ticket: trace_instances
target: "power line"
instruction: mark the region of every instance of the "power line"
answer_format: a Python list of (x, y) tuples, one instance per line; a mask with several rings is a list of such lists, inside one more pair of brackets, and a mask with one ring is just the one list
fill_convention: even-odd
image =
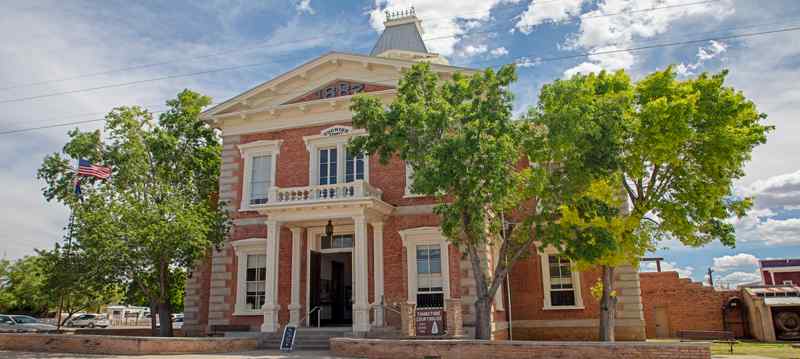
[[(287, 41), (278, 42), (268, 41), (240, 47), (234, 47), (223, 50), (202, 55), (188, 57), (176, 58), (169, 60), (129, 66), (117, 68), (96, 72), (81, 74), (73, 76), (32, 82), (18, 84), (5, 87), (0, 87), (0, 91), (4, 91), (37, 86), (52, 83), (57, 83), (75, 80), (85, 78), (96, 77), (121, 72), (162, 66), (185, 61), (191, 61), (228, 55), (234, 53), (245, 52), (274, 46), (293, 45), (315, 41), (330, 39), (331, 36), (350, 34), (352, 32), (346, 31), (330, 33), (323, 36), (316, 36), (308, 37)], [(461, 15), (453, 17), (444, 16), (431, 18), (421, 19), (430, 23), (437, 23), (430, 20), (463, 18), (464, 15), (487, 12), (500, 9), (500, 10), (509, 9), (520, 6), (520, 4), (510, 4), (507, 6), (496, 6), (487, 11), (479, 11), (463, 13)], [(545, 3), (558, 2), (563, 0), (540, 1), (540, 3)]]
[[(683, 46), (712, 41), (718, 41), (759, 36), (780, 33), (796, 31), (800, 30), (800, 26), (786, 28), (766, 31), (747, 33), (690, 40), (664, 43), (604, 51), (588, 52), (578, 54), (555, 57), (536, 59), (536, 63), (552, 62), (576, 58), (625, 52), (633, 52), (659, 48)], [(6, 135), (44, 129), (102, 121), (105, 119), (93, 119), (91, 120), (78, 121), (11, 130), (0, 131), (0, 135)], [(527, 56), (517, 58), (511, 63), (519, 63), (519, 61), (530, 60), (531, 53)], [(395, 78), (373, 81), (376, 82), (395, 81)], [(499, 63), (491, 66), (499, 66), (506, 63)], [(475, 64), (486, 63), (487, 61), (474, 63)], [(157, 111), (151, 113), (159, 113), (165, 111)]]
[[(298, 39), (292, 41), (274, 42), (268, 41), (248, 46), (232, 48), (208, 54), (137, 65), (84, 74), (57, 79), (45, 80), (4, 87), (0, 88), (0, 91), (30, 87), (52, 83), (57, 83), (92, 77), (96, 77), (115, 73), (162, 66), (183, 61), (192, 61), (222, 56), (240, 52), (245, 52), (271, 46), (293, 45), (315, 41), (328, 39), (332, 36), (349, 34), (348, 31)], [(616, 13), (585, 17), (587, 19), (616, 16), (632, 13), (654, 11), (665, 9), (698, 5), (721, 1), (722, 0), (707, 0), (697, 2), (634, 10), (629, 10)], [(481, 34), (496, 33), (497, 29), (486, 30), (467, 32), (460, 34), (433, 37), (424, 39), (426, 41), (433, 41), (457, 37)], [(6, 100), (0, 100), (0, 104), (74, 93), (72, 90), (64, 92)], [(521, 4), (511, 4), (503, 8), (495, 7), (489, 10), (508, 9), (519, 6)], [(537, 1), (537, 4), (559, 2), (564, 0)], [(452, 17), (440, 17), (428, 19), (449, 19)], [(106, 88), (102, 87), (88, 89), (91, 91)], [(465, 13), (454, 18), (458, 18), (470, 13)], [(485, 11), (477, 11), (472, 13), (482, 13)], [(282, 54), (288, 56), (291, 52)]]

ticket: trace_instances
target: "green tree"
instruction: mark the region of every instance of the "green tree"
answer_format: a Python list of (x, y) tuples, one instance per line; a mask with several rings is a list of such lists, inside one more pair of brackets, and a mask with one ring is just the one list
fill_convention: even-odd
[[(47, 200), (58, 200), (70, 206), (74, 212), (76, 240), (87, 255), (112, 260), (112, 274), (118, 284), (135, 283), (158, 311), (161, 324), (159, 334), (171, 337), (171, 294), (179, 272), (175, 268), (187, 268), (203, 256), (211, 246), (221, 243), (229, 228), (227, 216), (217, 200), (221, 146), (217, 133), (197, 118), (202, 108), (210, 103), (210, 99), (185, 89), (174, 99), (167, 102), (168, 108), (155, 122), (150, 113), (138, 107), (122, 107), (114, 109), (106, 116), (105, 131), (83, 132), (76, 130), (70, 131), (70, 140), (64, 147), (63, 154), (56, 153), (46, 157), (37, 175), (47, 183), (43, 191)], [(113, 168), (110, 180), (85, 180), (83, 202), (77, 201), (69, 194), (74, 175), (68, 158), (82, 158)]]
[(109, 266), (109, 262), (103, 259), (90, 256), (74, 243), (70, 248), (57, 244), (53, 250), (37, 250), (44, 278), (43, 287), (43, 295), (55, 310), (61, 309), (63, 314), (58, 326), (62, 326), (77, 313), (88, 311), (99, 312), (102, 306), (115, 302), (120, 298), (119, 285), (110, 279), (107, 273), (111, 273)]
[(2, 265), (3, 271), (0, 283), (0, 313), (27, 314), (38, 316), (45, 315), (53, 307), (53, 303), (47, 295), (45, 285), (46, 273), (42, 264), (42, 258), (38, 256), (27, 256), (14, 261), (3, 260)]
[[(476, 338), (487, 339), (491, 336), (491, 307), (495, 295), (515, 262), (532, 252), (537, 241), (543, 245), (555, 244), (555, 231), (548, 229), (551, 224), (557, 222), (565, 199), (584, 189), (597, 176), (587, 160), (586, 171), (570, 173), (555, 165), (550, 157), (545, 128), (530, 122), (513, 120), (512, 95), (508, 87), (516, 78), (514, 66), (506, 66), (497, 71), (489, 69), (472, 75), (454, 74), (451, 80), (443, 82), (427, 63), (413, 65), (400, 81), (397, 96), (387, 109), (379, 99), (365, 95), (357, 95), (352, 106), (354, 127), (367, 129), (368, 134), (354, 139), (350, 145), (353, 151), (377, 154), (384, 163), (395, 155), (413, 167), (413, 192), (438, 198), (435, 211), (440, 217), (443, 232), (450, 242), (468, 256), (476, 283)], [(599, 150), (590, 145), (585, 151)]]
[[(600, 339), (613, 341), (615, 298), (613, 294), (613, 267), (624, 263), (637, 264), (638, 258), (664, 238), (673, 238), (689, 246), (700, 246), (716, 240), (727, 246), (735, 246), (734, 227), (727, 220), (734, 216), (743, 216), (751, 204), (751, 198), (738, 198), (733, 191), (733, 181), (744, 175), (743, 168), (754, 147), (766, 141), (766, 136), (774, 127), (761, 123), (767, 116), (757, 111), (755, 104), (738, 91), (724, 84), (727, 71), (716, 74), (702, 74), (696, 78), (679, 80), (670, 66), (662, 71), (655, 72), (633, 84), (624, 72), (578, 75), (543, 86), (538, 106), (527, 115), (530, 122), (547, 127), (550, 143), (566, 143), (561, 163), (568, 170), (580, 171), (582, 161), (572, 161), (590, 155), (608, 171), (604, 188), (582, 193), (579, 197), (599, 199), (593, 205), (581, 208), (574, 202), (563, 209), (572, 215), (559, 227), (575, 229), (574, 233), (587, 235), (587, 241), (565, 241), (569, 254), (579, 261), (603, 265)], [(584, 152), (587, 140), (607, 143), (603, 152), (594, 154)], [(596, 220), (598, 232), (588, 234), (584, 225)], [(610, 212), (597, 211), (604, 206), (616, 208)], [(586, 253), (577, 249), (588, 242)]]

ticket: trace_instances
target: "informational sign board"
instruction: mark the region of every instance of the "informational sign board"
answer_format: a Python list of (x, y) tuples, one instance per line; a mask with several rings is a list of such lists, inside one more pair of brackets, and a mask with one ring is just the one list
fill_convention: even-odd
[(446, 331), (445, 324), (445, 313), (444, 309), (438, 308), (417, 308), (416, 313), (416, 336), (431, 336), (444, 335)]
[(284, 329), (282, 338), (280, 346), (280, 350), (284, 352), (290, 352), (294, 350), (295, 344), (295, 336), (297, 327), (289, 325), (287, 325)]

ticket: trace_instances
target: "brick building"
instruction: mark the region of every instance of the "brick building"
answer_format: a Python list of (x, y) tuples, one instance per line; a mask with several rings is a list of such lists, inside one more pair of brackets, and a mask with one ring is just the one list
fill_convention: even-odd
[(800, 259), (766, 259), (762, 260), (759, 260), (759, 270), (762, 276), (763, 283), (766, 285), (800, 285)]
[[(328, 53), (203, 112), (204, 119), (222, 131), (224, 147), (219, 196), (229, 205), (234, 225), (228, 242), (195, 269), (187, 284), (184, 331), (196, 334), (237, 329), (258, 332), (275, 332), (288, 323), (304, 326), (333, 326), (368, 335), (417, 336), (422, 315), (434, 318), (423, 331), (430, 334), (470, 335), (474, 327), (475, 284), (468, 261), (440, 234), (439, 219), (432, 211), (436, 199), (410, 193), (413, 171), (397, 158), (382, 166), (375, 157), (350, 155), (345, 148), (348, 140), (366, 132), (351, 127), (350, 99), (353, 94), (363, 92), (390, 103), (403, 72), (417, 61), (429, 61), (441, 78), (448, 79), (456, 72), (471, 73), (472, 69), (451, 66), (441, 55), (430, 53), (422, 40), (421, 22), (410, 12), (388, 17), (385, 30), (370, 54)], [(496, 339), (506, 338), (512, 331), (514, 339), (596, 339), (600, 305), (588, 294), (600, 271), (576, 272), (569, 261), (550, 249), (534, 254), (515, 266), (509, 279), (510, 288), (502, 288), (494, 303), (493, 329)], [(638, 273), (629, 267), (617, 270), (618, 311), (617, 332), (620, 340), (640, 340), (645, 337)]]

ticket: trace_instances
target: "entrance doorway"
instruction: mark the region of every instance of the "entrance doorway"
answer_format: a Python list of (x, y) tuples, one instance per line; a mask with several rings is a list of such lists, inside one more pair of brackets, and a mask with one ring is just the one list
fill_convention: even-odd
[(665, 338), (669, 337), (670, 331), (667, 310), (666, 306), (655, 306), (655, 329), (657, 338)]
[(321, 326), (349, 326), (353, 324), (352, 313), (352, 296), (353, 292), (352, 275), (352, 252), (346, 252), (324, 253), (315, 251), (310, 251), (310, 277), (309, 290), (310, 308), (320, 307), (322, 309), (309, 316), (309, 323), (316, 323), (318, 314)]

